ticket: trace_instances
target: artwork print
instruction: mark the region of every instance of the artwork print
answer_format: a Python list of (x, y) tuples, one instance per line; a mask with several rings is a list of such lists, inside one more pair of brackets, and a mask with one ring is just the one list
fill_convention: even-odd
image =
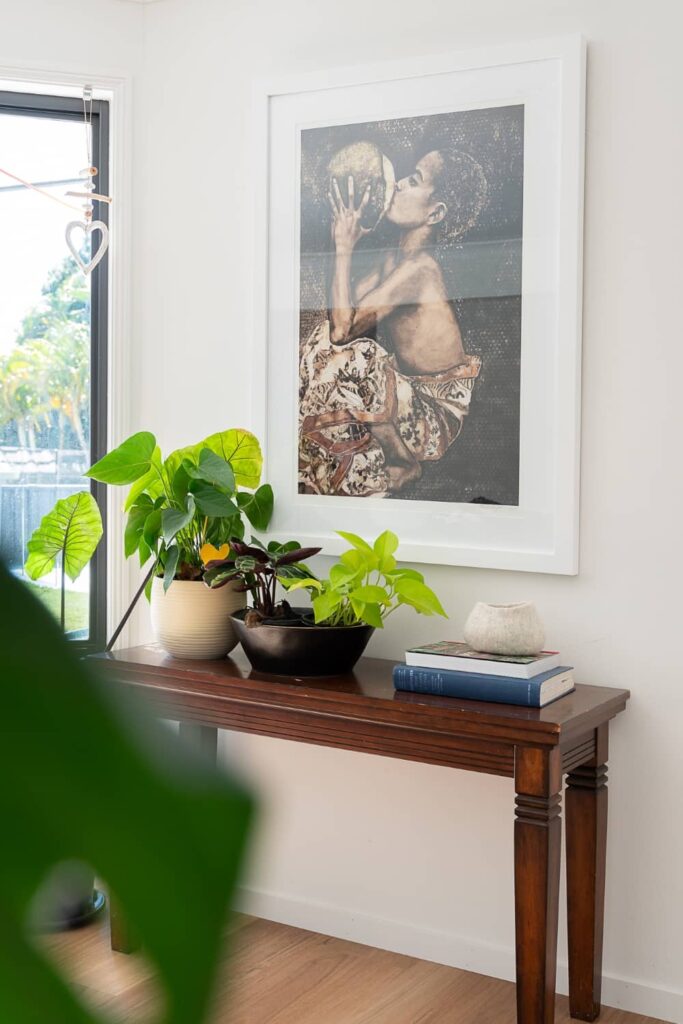
[(519, 502), (520, 408), (524, 145), (524, 106), (520, 104), (300, 130), (300, 249), (298, 494), (516, 506)]

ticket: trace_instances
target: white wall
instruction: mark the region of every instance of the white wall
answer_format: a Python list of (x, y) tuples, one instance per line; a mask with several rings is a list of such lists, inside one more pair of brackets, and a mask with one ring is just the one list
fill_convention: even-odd
[[(246, 146), (252, 77), (580, 31), (589, 41), (587, 180), (586, 195), (581, 574), (575, 578), (431, 567), (426, 574), (451, 614), (451, 632), (457, 634), (473, 601), (533, 599), (547, 622), (549, 640), (576, 666), (579, 680), (632, 688), (631, 708), (613, 725), (605, 970), (605, 1001), (671, 1020), (683, 1020), (683, 827), (681, 815), (683, 692), (680, 664), (681, 487), (681, 239), (683, 235), (680, 40), (683, 21), (678, 0), (515, 0), (385, 0), (312, 3), (308, 0), (171, 0), (145, 8), (146, 68), (138, 95), (135, 176), (136, 288), (131, 427), (153, 429), (166, 450), (228, 425), (249, 424), (250, 346), (247, 324), (251, 262), (250, 162)], [(258, 911), (274, 917), (502, 976), (513, 976), (512, 789), (507, 780), (267, 739), (232, 737), (228, 740), (261, 781), (266, 803), (250, 885)], [(405, 638), (427, 640), (443, 634), (440, 622), (407, 619), (407, 614), (373, 639), (372, 654), (400, 658)], [(122, 4), (116, 28), (130, 24), (131, 12)]]
[(131, 76), (139, 65), (142, 55), (144, 22), (142, 9), (136, 5), (115, 0), (61, 0), (58, 4), (50, 0), (33, 0), (29, 3), (16, 3), (11, 0), (0, 0), (0, 67), (35, 68), (51, 71)]

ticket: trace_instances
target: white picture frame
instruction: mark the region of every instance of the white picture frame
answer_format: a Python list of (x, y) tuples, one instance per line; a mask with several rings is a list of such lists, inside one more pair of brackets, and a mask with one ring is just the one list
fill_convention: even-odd
[[(585, 91), (585, 43), (579, 36), (569, 36), (468, 52), (344, 68), (257, 84), (254, 97), (255, 171), (254, 425), (264, 445), (266, 478), (275, 491), (275, 510), (268, 536), (319, 545), (329, 554), (338, 554), (346, 545), (334, 531), (347, 530), (372, 538), (388, 527), (398, 534), (403, 561), (567, 574), (578, 573), (582, 251)], [(301, 130), (311, 126), (349, 124), (436, 111), (524, 103), (524, 196), (522, 277), (519, 502), (516, 506), (297, 493), (298, 423), (299, 166)]]

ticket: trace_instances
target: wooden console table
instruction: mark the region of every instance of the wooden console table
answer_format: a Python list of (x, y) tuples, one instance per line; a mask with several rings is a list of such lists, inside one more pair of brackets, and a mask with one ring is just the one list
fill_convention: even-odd
[[(609, 721), (625, 708), (629, 691), (580, 684), (573, 693), (540, 710), (512, 706), (394, 692), (390, 661), (362, 658), (353, 674), (327, 679), (303, 679), (268, 676), (253, 672), (240, 651), (220, 662), (175, 661), (153, 645), (94, 656), (104, 678), (145, 693), (159, 716), (180, 722), (181, 730), (215, 757), (218, 728), (223, 728), (475, 771), (514, 778), (516, 792), (514, 834), (518, 1024), (552, 1024), (554, 1015), (563, 775), (568, 775), (565, 799), (567, 864), (570, 1012), (575, 1019), (594, 1021), (600, 1012), (607, 808), (606, 770)], [(125, 934), (112, 929), (112, 948), (127, 951)]]

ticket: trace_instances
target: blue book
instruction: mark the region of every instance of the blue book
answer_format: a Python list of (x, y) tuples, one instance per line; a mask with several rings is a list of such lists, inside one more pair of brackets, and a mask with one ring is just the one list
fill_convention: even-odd
[(491, 702), (511, 704), (540, 708), (572, 691), (575, 686), (571, 667), (558, 667), (529, 679), (485, 675), (480, 673), (423, 668), (401, 664), (393, 668), (393, 681), (397, 690)]

